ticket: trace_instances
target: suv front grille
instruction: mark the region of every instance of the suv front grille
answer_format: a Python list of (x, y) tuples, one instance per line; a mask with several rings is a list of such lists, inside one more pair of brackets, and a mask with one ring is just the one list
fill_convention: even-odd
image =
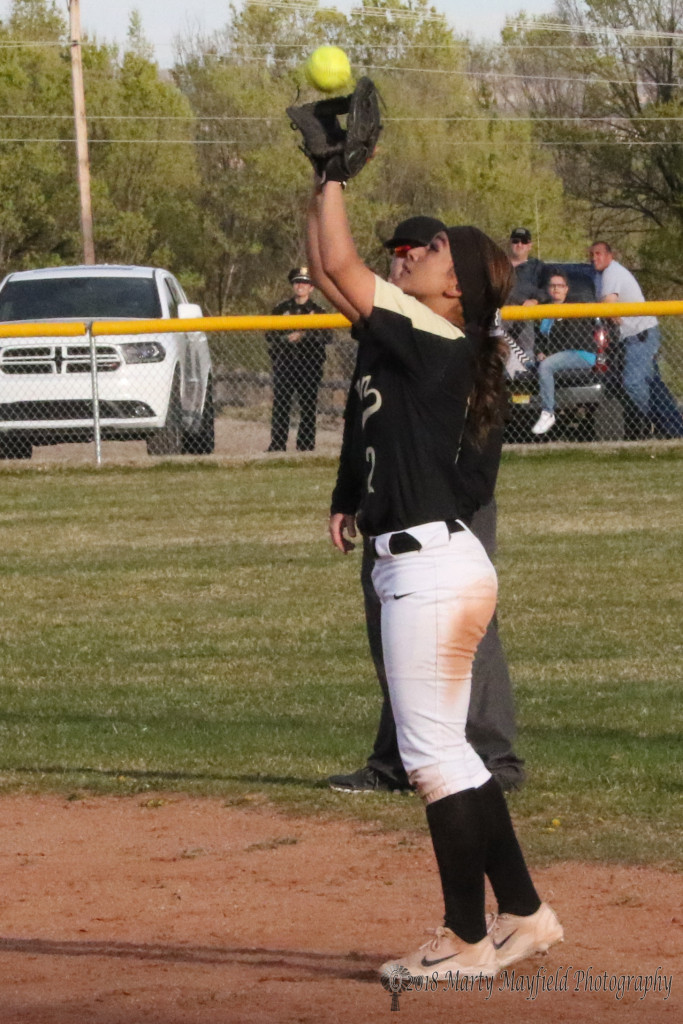
[[(63, 401), (31, 401), (0, 404), (0, 421), (7, 422), (32, 421), (85, 420), (93, 421), (93, 406), (90, 400), (65, 400)], [(145, 403), (137, 401), (99, 401), (100, 418), (104, 420), (138, 419), (155, 416), (154, 411)]]
[[(0, 350), (0, 372), (7, 374), (40, 374), (91, 373), (90, 348), (83, 345), (55, 345), (35, 347), (7, 347)], [(98, 372), (113, 372), (120, 368), (122, 361), (116, 349), (112, 346), (98, 345), (96, 349), (97, 367)]]

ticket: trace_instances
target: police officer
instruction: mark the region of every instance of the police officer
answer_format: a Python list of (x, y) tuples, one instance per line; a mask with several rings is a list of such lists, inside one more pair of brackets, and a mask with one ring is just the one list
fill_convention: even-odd
[[(288, 331), (269, 331), (266, 336), (273, 372), (273, 401), (269, 452), (286, 450), (292, 402), (295, 394), (298, 398), (300, 417), (296, 446), (298, 451), (311, 451), (315, 449), (317, 403), (327, 346), (332, 339), (332, 331), (325, 329), (298, 330)], [(291, 297), (279, 303), (273, 310), (273, 315), (285, 316), (292, 315), (321, 314), (327, 312), (310, 298), (314, 288), (307, 267), (293, 268), (288, 275), (293, 293)]]

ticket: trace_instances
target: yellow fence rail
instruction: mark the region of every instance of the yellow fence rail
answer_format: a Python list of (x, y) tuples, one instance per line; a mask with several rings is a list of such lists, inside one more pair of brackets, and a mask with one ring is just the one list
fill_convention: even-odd
[[(97, 465), (101, 462), (103, 440), (144, 440), (148, 454), (209, 454), (217, 436), (220, 452), (279, 450), (285, 450), (280, 439), (267, 448), (267, 431), (279, 432), (285, 403), (295, 425), (308, 424), (307, 387), (315, 390), (317, 422), (330, 435), (340, 424), (356, 354), (347, 319), (337, 313), (299, 316), (245, 315), (171, 319), (101, 319), (21, 321), (0, 323), (0, 459), (31, 458), (32, 448), (93, 439)], [(533, 355), (539, 336), (532, 323), (555, 318), (569, 321), (561, 331), (564, 341), (575, 339), (577, 350), (600, 348), (599, 365), (559, 370), (553, 377), (556, 421), (548, 440), (634, 440), (644, 437), (683, 437), (683, 301), (670, 302), (553, 304), (503, 307), (502, 316), (515, 339), (507, 366), (512, 410), (506, 430), (507, 441), (529, 442), (547, 394), (547, 379)], [(647, 403), (634, 404), (635, 384), (628, 374), (624, 347), (608, 321), (646, 314), (660, 317), (660, 344), (647, 372)], [(305, 351), (292, 363), (287, 345), (289, 331), (329, 330), (324, 353)], [(192, 347), (206, 351), (205, 333), (210, 339), (209, 365), (210, 386), (198, 382), (197, 365), (186, 354), (178, 361), (177, 351)], [(163, 357), (162, 348), (173, 353), (173, 380)], [(598, 318), (607, 328), (596, 336)], [(278, 342), (269, 332), (283, 332)], [(306, 359), (312, 365), (310, 386)], [(122, 343), (140, 341), (143, 347)]]
[[(89, 326), (93, 336), (105, 336), (183, 332), (222, 332), (255, 330), (342, 329), (350, 327), (350, 322), (340, 314), (317, 314), (298, 316), (223, 316), (188, 319), (140, 319), (120, 321), (86, 321), (37, 323), (21, 322), (0, 324), (0, 337), (39, 337), (44, 335), (73, 337), (86, 335)], [(554, 304), (527, 306), (506, 306), (501, 311), (503, 321), (522, 320), (532, 321), (560, 316), (564, 319), (600, 317), (605, 318), (619, 318), (644, 315), (665, 316), (683, 315), (683, 300), (636, 303), (600, 303)]]

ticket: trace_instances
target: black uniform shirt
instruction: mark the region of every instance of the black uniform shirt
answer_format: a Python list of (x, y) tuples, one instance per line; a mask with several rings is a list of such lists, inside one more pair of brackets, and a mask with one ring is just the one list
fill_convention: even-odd
[(547, 301), (547, 295), (542, 285), (545, 273), (546, 265), (540, 260), (534, 257), (530, 257), (525, 262), (514, 267), (514, 281), (513, 288), (507, 300), (508, 305), (522, 305), (526, 299), (534, 299), (540, 302)]
[(469, 521), (477, 507), (492, 496), (500, 457), (501, 431), (492, 432), (483, 451), (476, 450), (464, 437), (468, 397), (472, 387), (476, 341), (396, 287), (376, 277), (374, 309), (361, 332), (355, 386), (358, 400), (351, 403), (347, 412), (356, 418), (349, 437), (357, 436), (359, 420), (365, 467), (363, 492), (358, 515), (358, 524), (364, 534), (375, 535), (433, 521), (458, 518)]
[[(332, 332), (328, 329), (308, 329), (303, 332), (303, 337), (297, 342), (288, 342), (287, 335), (291, 331), (270, 331), (265, 334), (271, 358), (298, 358), (310, 363), (323, 362), (326, 354), (326, 345), (332, 341)], [(276, 305), (271, 315), (298, 315), (323, 314), (327, 311), (309, 298), (304, 304), (297, 303), (294, 295)]]

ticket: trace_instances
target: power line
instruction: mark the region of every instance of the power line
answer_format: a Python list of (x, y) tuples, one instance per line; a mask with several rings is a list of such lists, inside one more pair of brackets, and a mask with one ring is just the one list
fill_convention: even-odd
[[(171, 139), (154, 138), (121, 138), (99, 139), (90, 137), (88, 145), (111, 144), (136, 144), (185, 145), (214, 145), (239, 144), (239, 140), (230, 139), (218, 140), (206, 140), (190, 138)], [(33, 144), (52, 143), (75, 143), (75, 137), (60, 138), (52, 137), (35, 137), (5, 138), (0, 136), (0, 146), (4, 143), (29, 143)]]
[[(356, 15), (367, 17), (378, 17), (385, 18), (388, 14), (394, 19), (399, 19), (411, 21), (438, 22), (446, 22), (446, 15), (431, 10), (409, 10), (397, 8), (382, 8), (374, 9), (362, 7), (355, 7), (350, 10), (350, 16)], [(335, 8), (326, 8), (310, 3), (283, 3), (276, 0), (250, 0), (245, 5), (245, 9), (251, 6), (264, 7), (306, 14), (328, 14), (338, 17), (341, 13)]]
[(552, 82), (564, 84), (592, 84), (645, 85), (649, 87), (660, 86), (673, 86), (673, 82), (647, 81), (634, 81), (628, 78), (612, 79), (597, 77), (562, 77), (539, 75), (526, 75), (506, 72), (427, 68), (416, 68), (398, 67), (394, 65), (383, 66), (379, 65), (368, 65), (368, 70), (393, 72), (400, 71), (418, 72), (422, 74), (448, 74), (461, 77), (476, 78), (499, 78), (529, 82)]
[[(391, 73), (410, 73), (452, 76), (469, 79), (493, 79), (539, 83), (627, 85), (654, 87), (678, 85), (669, 81), (652, 81), (643, 77), (602, 78), (598, 75), (588, 76), (571, 75), (567, 77), (546, 75), (532, 75), (505, 71), (450, 68), (438, 68), (412, 67), (393, 63), (389, 65), (364, 64), (367, 71), (381, 71)], [(35, 46), (58, 46), (66, 49), (66, 44), (43, 41), (37, 41), (32, 43), (0, 44), (16, 46), (30, 45)], [(255, 44), (270, 48), (284, 46), (301, 47), (301, 44), (289, 43)], [(269, 63), (269, 57), (246, 58), (245, 63)], [(87, 78), (105, 80), (112, 76), (90, 71)], [(220, 59), (230, 58), (231, 54), (216, 54), (211, 51), (204, 51), (201, 56), (214, 56)], [(431, 44), (423, 47), (416, 45), (400, 49), (432, 49)], [(462, 49), (463, 44), (448, 44), (449, 49)], [(359, 48), (378, 49), (370, 44), (359, 44)], [(501, 45), (502, 53), (513, 48)], [(550, 45), (546, 48), (551, 52), (558, 48)], [(385, 46), (385, 51), (391, 50), (392, 46)], [(683, 38), (682, 34), (676, 34), (676, 38)], [(302, 48), (302, 58), (306, 54)], [(290, 9), (290, 5), (281, 5)], [(568, 49), (577, 49), (574, 45)], [(264, 5), (269, 0), (263, 0)]]
[(609, 35), (627, 39), (644, 38), (683, 39), (683, 31), (677, 31), (669, 32), (657, 30), (641, 29), (630, 27), (622, 29), (607, 25), (601, 25), (569, 24), (565, 22), (537, 21), (530, 22), (523, 19), (515, 19), (508, 22), (508, 27), (531, 31), (549, 31), (566, 33), (567, 32), (579, 35)]
[[(590, 82), (603, 81), (607, 84), (621, 84), (629, 79), (606, 79), (580, 78), (564, 79), (542, 76), (516, 75), (510, 72), (490, 72), (460, 71), (456, 69), (433, 69), (422, 67), (415, 68), (402, 66), (366, 65), (368, 70), (384, 70), (463, 75), (484, 75), (513, 78), (518, 77), (525, 78), (534, 77), (538, 80)], [(212, 49), (199, 51), (191, 56), (212, 57), (221, 60), (229, 59), (239, 53), (244, 54), (254, 50), (270, 50), (287, 48), (300, 51), (302, 62), (308, 54), (307, 48), (300, 42), (275, 41), (270, 43), (232, 43), (228, 52), (219, 53)], [(602, 44), (527, 44), (493, 44), (503, 53), (514, 51), (546, 51), (551, 55), (558, 51), (580, 51), (585, 52), (603, 48)], [(397, 44), (402, 52), (412, 50), (428, 51), (433, 50), (462, 51), (469, 45), (465, 39), (451, 43)], [(68, 43), (38, 40), (7, 43), (0, 43), (0, 49), (41, 48), (56, 48), (68, 50)], [(381, 47), (371, 43), (349, 44), (346, 48), (351, 55), (356, 50), (391, 51), (396, 48), (391, 43)], [(661, 50), (662, 46), (633, 43), (638, 50)], [(112, 45), (83, 40), (82, 49)], [(177, 49), (176, 45), (171, 43), (150, 43), (155, 48)], [(102, 79), (108, 76), (89, 70), (87, 77)], [(653, 82), (652, 85), (669, 85), (669, 82)], [(256, 57), (254, 63), (267, 59)], [(683, 40), (683, 32), (675, 37)]]
[(0, 49), (8, 49), (30, 47), (57, 47), (67, 49), (69, 45), (65, 42), (59, 41), (37, 40), (31, 41), (22, 40), (20, 41), (12, 41), (0, 42)]
[[(459, 116), (431, 117), (417, 116), (383, 117), (384, 123), (484, 123), (493, 125), (500, 124), (569, 123), (583, 124), (592, 123), (615, 127), (627, 126), (635, 124), (656, 122), (662, 124), (683, 122), (683, 115), (672, 117), (607, 115), (575, 116), (547, 115), (525, 116), (478, 116), (463, 115)], [(183, 123), (194, 122), (198, 125), (205, 123), (268, 123), (282, 120), (283, 115), (279, 112), (272, 115), (203, 115), (199, 114), (183, 115), (110, 115), (88, 114), (88, 122), (101, 121), (179, 122)], [(0, 120), (57, 121), (72, 121), (72, 115), (52, 114), (0, 114)]]
[[(468, 40), (462, 38), (449, 43), (407, 43), (379, 45), (373, 42), (352, 44), (345, 44), (346, 51), (351, 54), (359, 50), (389, 51), (399, 47), (402, 52), (412, 50), (429, 51), (433, 50), (446, 51), (461, 51), (469, 46)], [(271, 42), (262, 43), (254, 42), (230, 42), (228, 52), (220, 53), (213, 49), (200, 50), (192, 56), (213, 57), (221, 59), (229, 57), (236, 52), (255, 50), (291, 49), (300, 51), (303, 60), (308, 55), (309, 49), (300, 40), (292, 42), (278, 40)], [(513, 43), (501, 42), (490, 45), (504, 52), (515, 51), (574, 51), (578, 49), (585, 51), (604, 48), (604, 44), (581, 42), (580, 47), (575, 44), (545, 43)], [(0, 49), (45, 48), (68, 49), (68, 42), (41, 40), (23, 40), (14, 42), (0, 42)], [(101, 43), (94, 40), (83, 39), (82, 48), (100, 49), (120, 45), (116, 43)], [(154, 48), (177, 49), (177, 44), (151, 41), (150, 45)], [(638, 50), (662, 50), (660, 45), (633, 43)], [(679, 37), (683, 40), (683, 34)]]
[[(527, 140), (529, 147), (624, 147), (628, 148), (675, 147), (683, 146), (683, 141), (652, 141), (598, 138), (591, 140), (561, 140), (557, 141), (539, 140)], [(241, 140), (231, 139), (161, 138), (150, 137), (146, 138), (117, 138), (105, 139), (89, 138), (89, 145), (143, 144), (148, 145), (180, 145), (201, 146), (224, 145), (241, 145)], [(74, 144), (74, 137), (67, 138), (47, 137), (26, 137), (6, 138), (0, 137), (0, 144), (53, 144), (57, 143)], [(452, 143), (460, 146), (486, 146), (494, 149), (506, 143), (505, 139), (494, 140), (470, 139), (460, 137)]]
[[(644, 85), (649, 87), (668, 86), (675, 84), (669, 81), (652, 81), (648, 79), (636, 79), (626, 77), (610, 79), (595, 75), (591, 77), (572, 76), (567, 77), (521, 74), (505, 71), (480, 71), (473, 69), (410, 67), (394, 64), (386, 65), (364, 64), (364, 68), (368, 71), (382, 71), (394, 73), (403, 72), (438, 75), (448, 75), (465, 78), (490, 78), (539, 82), (553, 82), (563, 84), (610, 84), (623, 85), (627, 84)], [(245, 63), (267, 63), (267, 58), (249, 58)]]

